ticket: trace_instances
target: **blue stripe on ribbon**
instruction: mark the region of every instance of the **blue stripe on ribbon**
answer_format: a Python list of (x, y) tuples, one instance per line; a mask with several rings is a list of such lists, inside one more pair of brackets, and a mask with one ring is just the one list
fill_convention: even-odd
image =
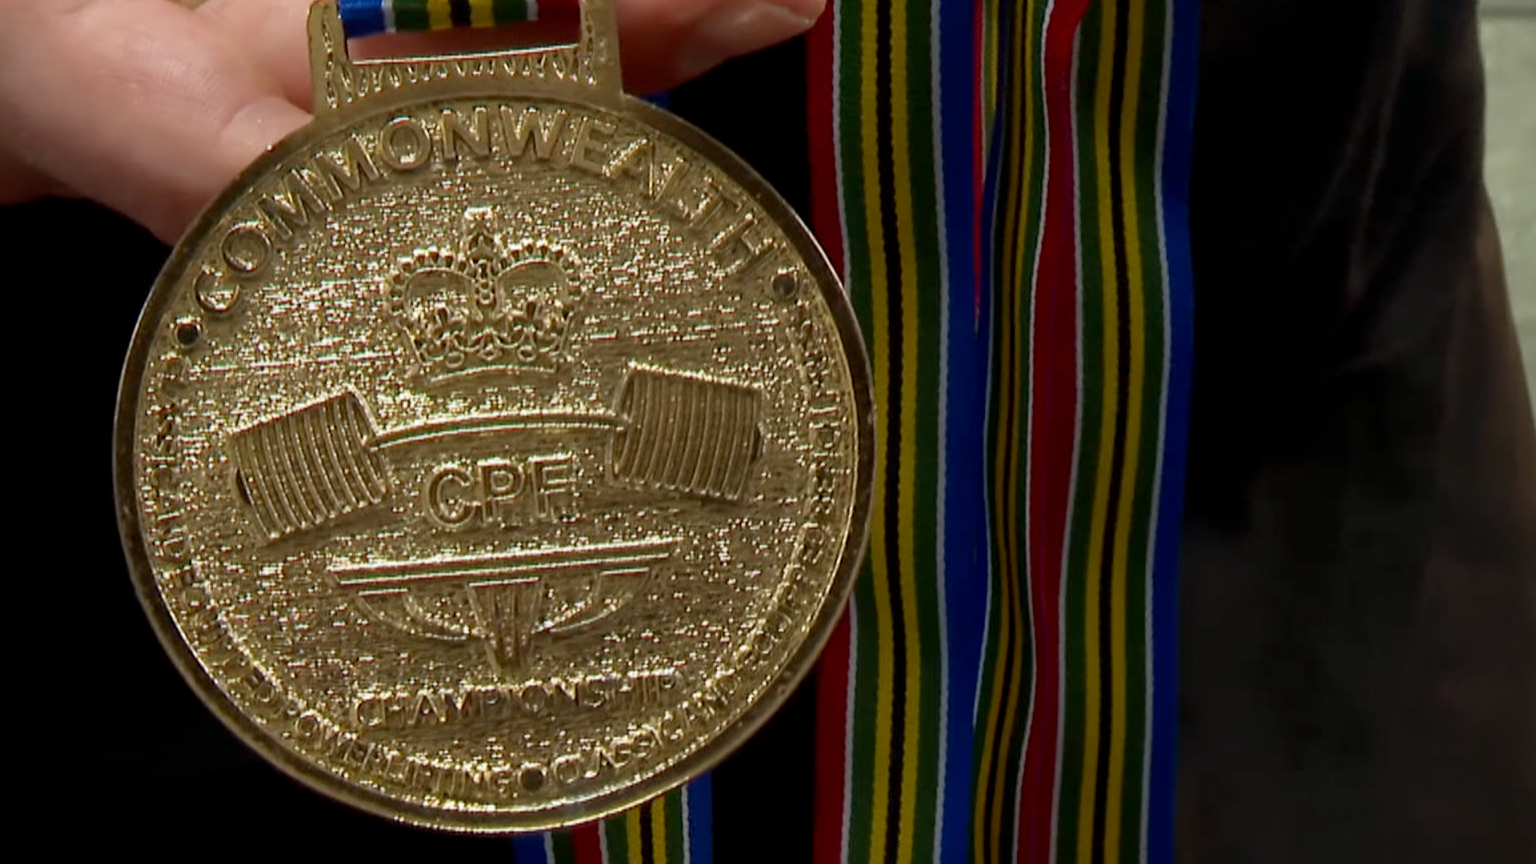
[(990, 348), (989, 291), (978, 292), (977, 161), (974, 137), (977, 123), (976, 3), (956, 0), (935, 0), (938, 31), (936, 67), (939, 83), (937, 111), (945, 239), (945, 331), (947, 376), (944, 386), (944, 483), (943, 566), (947, 662), (946, 727), (942, 825), (938, 825), (936, 859), (947, 862), (970, 860), (975, 728), (974, 712), (986, 624), (989, 563), (988, 522), (985, 497), (977, 492), (986, 489), (986, 431)]
[(339, 0), (338, 6), (344, 32), (348, 39), (358, 38), (388, 32), (389, 29), (383, 5), (391, 0)]
[(1176, 722), (1177, 716), (1177, 664), (1178, 554), (1181, 539), (1194, 345), (1193, 286), (1188, 212), (1194, 123), (1198, 43), (1198, 0), (1168, 0), (1171, 45), (1162, 163), (1164, 241), (1167, 254), (1166, 303), (1169, 331), (1162, 480), (1154, 555), (1154, 579), (1152, 603), (1153, 663), (1152, 731), (1147, 809), (1147, 861), (1151, 864), (1173, 864), (1174, 855)]
[(513, 854), (513, 864), (549, 864), (546, 852), (545, 834), (523, 834), (512, 836), (511, 843)]
[(688, 845), (688, 861), (692, 864), (712, 864), (712, 789), (711, 774), (707, 773), (697, 778), (684, 788), (687, 810), (686, 841)]

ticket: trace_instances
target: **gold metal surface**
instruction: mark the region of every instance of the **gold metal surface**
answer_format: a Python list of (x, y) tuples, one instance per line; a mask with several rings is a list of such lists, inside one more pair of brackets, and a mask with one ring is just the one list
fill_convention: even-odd
[(316, 6), (310, 18), (318, 118), (254, 164), (201, 218), (177, 247), (142, 313), (119, 395), (115, 470), (121, 529), (140, 596), (166, 647), (197, 692), (246, 741), (291, 774), (335, 796), (389, 817), (462, 831), (531, 830), (569, 824), (627, 808), (703, 772), (754, 731), (805, 674), (843, 607), (864, 546), (873, 442), (867, 364), (847, 301), (822, 253), (782, 201), (745, 165), (692, 127), (621, 92), (610, 0), (588, 0), (577, 46), (479, 56), (352, 63), (333, 3)]

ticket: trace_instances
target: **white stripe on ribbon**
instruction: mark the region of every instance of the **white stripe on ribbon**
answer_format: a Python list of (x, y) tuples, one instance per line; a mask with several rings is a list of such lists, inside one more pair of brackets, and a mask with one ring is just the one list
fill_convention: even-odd
[(694, 790), (693, 784), (689, 783), (680, 789), (682, 833), (681, 833), (683, 852), (683, 864), (692, 864), (691, 843), (692, 832), (691, 827), (691, 808), (690, 803)]
[(932, 113), (929, 118), (934, 158), (940, 273), (940, 352), (939, 419), (935, 560), (937, 592), (940, 660), (938, 754), (932, 855), (934, 861), (940, 861), (945, 837), (945, 813), (949, 731), (950, 665), (946, 556), (946, 542), (950, 357), (951, 281), (947, 221), (942, 123), (935, 118), (943, 112), (941, 0), (932, 0), (930, 7), (930, 53)]

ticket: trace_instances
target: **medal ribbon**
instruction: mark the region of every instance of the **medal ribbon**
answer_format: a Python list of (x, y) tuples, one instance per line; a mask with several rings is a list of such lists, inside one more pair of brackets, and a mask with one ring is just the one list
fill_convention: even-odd
[(684, 787), (600, 822), (587, 823), (566, 830), (514, 837), (512, 841), (515, 864), (710, 864), (712, 857), (711, 783), (706, 773)]
[(489, 28), (513, 23), (536, 20), (553, 12), (574, 13), (578, 0), (339, 0), (338, 5), (344, 29), (350, 39), (383, 33), (433, 31), (457, 28)]
[(1194, 0), (891, 0), (840, 0), (813, 34), (809, 81), (815, 228), (842, 270), (872, 354), (877, 402), (876, 482), (870, 552), (850, 608), (819, 668), (816, 861), (1172, 861), (1176, 574), (1190, 375), (1192, 301), (1186, 212), (1194, 88)]

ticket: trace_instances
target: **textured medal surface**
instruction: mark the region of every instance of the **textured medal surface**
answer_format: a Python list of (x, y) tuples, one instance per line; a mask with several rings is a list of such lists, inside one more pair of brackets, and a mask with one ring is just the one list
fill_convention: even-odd
[(178, 663), (206, 700), (257, 749), (300, 778), (363, 807), (416, 822), (472, 830), (533, 829), (579, 821), (633, 804), (698, 774), (753, 731), (807, 669), (842, 605), (862, 548), (868, 477), (867, 371), (851, 316), (829, 267), (803, 228), (753, 174), (692, 129), (639, 102), (596, 103), (524, 94), (503, 83), (337, 113), (289, 140), (251, 169), (182, 242), (155, 289), (137, 333), (120, 398), (117, 471), (125, 540), (143, 599)]

